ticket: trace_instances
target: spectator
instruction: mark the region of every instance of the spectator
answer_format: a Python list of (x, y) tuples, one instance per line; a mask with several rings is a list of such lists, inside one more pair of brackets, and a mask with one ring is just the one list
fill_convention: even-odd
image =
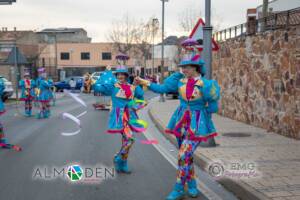
[(70, 79), (69, 84), (71, 88), (71, 92), (74, 92), (76, 87), (76, 82), (72, 77), (71, 80)]

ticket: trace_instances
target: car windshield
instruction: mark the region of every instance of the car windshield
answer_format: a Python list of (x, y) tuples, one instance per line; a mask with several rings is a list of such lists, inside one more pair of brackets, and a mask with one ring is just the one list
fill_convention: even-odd
[(9, 82), (6, 78), (2, 77), (0, 77), (0, 80), (1, 78), (3, 82)]
[(98, 76), (100, 76), (101, 72), (95, 72), (93, 75), (93, 77)]

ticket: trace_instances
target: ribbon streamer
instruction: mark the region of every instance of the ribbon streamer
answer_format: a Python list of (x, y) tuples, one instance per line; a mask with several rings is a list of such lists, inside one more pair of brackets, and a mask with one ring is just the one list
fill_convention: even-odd
[(146, 145), (154, 144), (158, 144), (159, 143), (157, 139), (152, 139), (154, 140), (141, 140), (140, 143), (143, 144), (148, 144)]
[(62, 115), (63, 119), (66, 119), (67, 118), (71, 120), (77, 124), (78, 128), (78, 130), (73, 132), (62, 132), (61, 134), (64, 136), (73, 136), (78, 134), (79, 132), (80, 134), (81, 128), (81, 124), (79, 119), (73, 115), (69, 113), (63, 113)]
[(135, 99), (133, 100), (128, 103), (128, 106), (136, 110), (139, 110), (145, 107), (146, 105), (147, 107), (147, 102), (145, 100)]
[(76, 118), (80, 118), (81, 117), (87, 113), (87, 111), (84, 111), (84, 112), (76, 116)]
[(64, 91), (64, 92), (74, 99), (76, 101), (85, 107), (87, 107), (86, 103), (81, 99), (80, 100), (79, 96), (65, 90)]
[(136, 125), (140, 128), (147, 128), (148, 127), (148, 123), (146, 121), (139, 119), (133, 119), (135, 120), (131, 120), (130, 119), (129, 124), (136, 127)]
[(0, 143), (0, 147), (6, 149), (14, 149), (16, 151), (22, 151), (22, 148), (20, 146), (16, 145), (9, 144), (5, 143)]

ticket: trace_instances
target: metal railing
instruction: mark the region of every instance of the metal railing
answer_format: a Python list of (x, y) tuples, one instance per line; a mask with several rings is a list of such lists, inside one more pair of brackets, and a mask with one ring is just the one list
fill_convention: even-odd
[(286, 11), (275, 13), (273, 13), (268, 16), (264, 18), (260, 18), (256, 20), (250, 21), (247, 23), (245, 23), (225, 29), (214, 33), (213, 36), (216, 41), (224, 41), (228, 39), (244, 36), (250, 35), (254, 35), (257, 33), (259, 33), (272, 30), (281, 29), (288, 29), (294, 26), (300, 25), (300, 7), (298, 7), (298, 8)]

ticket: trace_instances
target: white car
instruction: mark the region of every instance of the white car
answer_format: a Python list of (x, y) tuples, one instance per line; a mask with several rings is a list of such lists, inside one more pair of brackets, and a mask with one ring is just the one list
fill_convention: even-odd
[(12, 82), (8, 81), (5, 77), (1, 76), (0, 75), (0, 80), (1, 78), (3, 82), (5, 87), (4, 90), (2, 97), (2, 100), (6, 100), (13, 95), (13, 91), (14, 93)]
[(92, 73), (91, 77), (93, 82), (97, 81), (103, 72), (96, 72)]

